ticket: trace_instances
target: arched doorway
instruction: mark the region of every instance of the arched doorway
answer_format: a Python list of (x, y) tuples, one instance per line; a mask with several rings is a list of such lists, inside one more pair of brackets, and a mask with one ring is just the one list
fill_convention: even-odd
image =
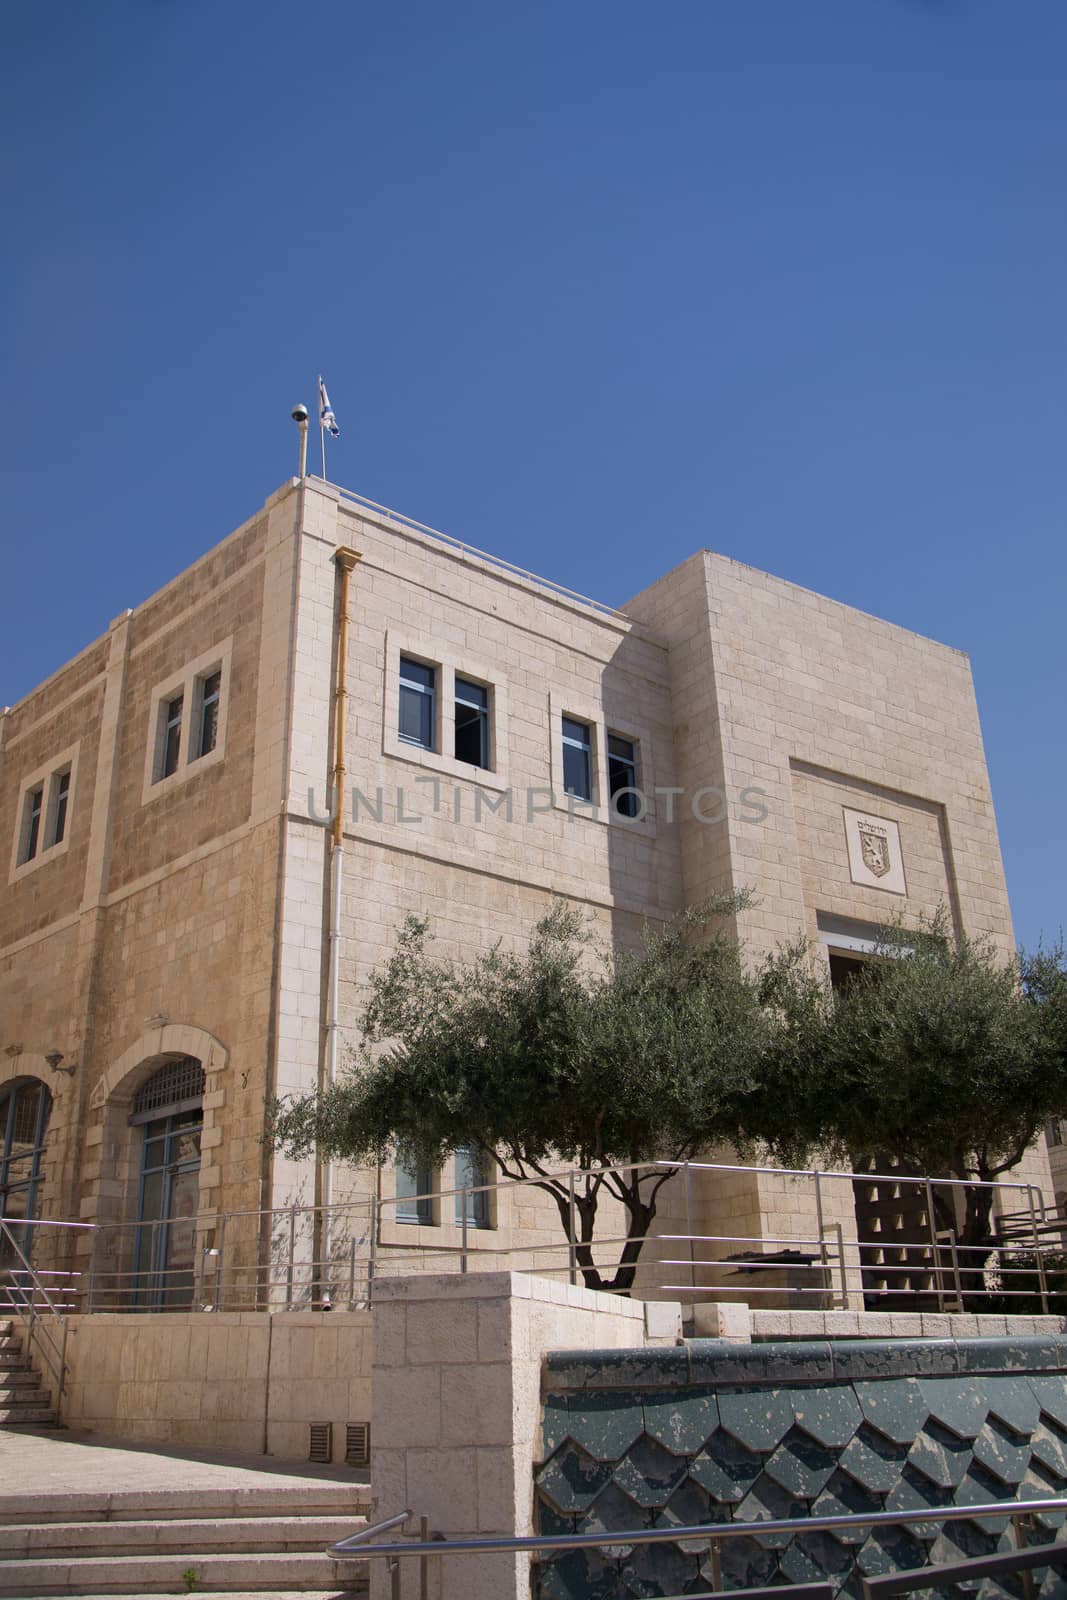
[[(0, 1093), (0, 1214), (11, 1229), (20, 1248), (27, 1257), (31, 1255), (34, 1229), (25, 1225), (37, 1216), (47, 1127), (53, 1099), (46, 1084), (35, 1078), (25, 1078), (9, 1084)], [(12, 1253), (5, 1238), (0, 1243), (0, 1260)]]
[(147, 1078), (135, 1095), (130, 1123), (140, 1136), (137, 1230), (134, 1271), (134, 1305), (141, 1310), (185, 1309), (192, 1305), (196, 1278), (196, 1242), (205, 1072), (199, 1060), (188, 1056), (163, 1064)]

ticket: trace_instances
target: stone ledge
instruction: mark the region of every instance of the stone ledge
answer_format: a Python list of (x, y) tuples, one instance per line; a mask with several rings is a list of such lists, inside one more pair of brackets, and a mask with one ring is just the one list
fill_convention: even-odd
[(954, 1340), (890, 1339), (785, 1341), (746, 1345), (731, 1344), (723, 1340), (692, 1340), (682, 1347), (550, 1351), (544, 1359), (544, 1384), (554, 1392), (641, 1388), (647, 1390), (682, 1387), (689, 1384), (722, 1387), (768, 1383), (850, 1382), (858, 1379), (896, 1377), (967, 1376), (983, 1373), (1030, 1372), (1067, 1372), (1067, 1335), (1013, 1339), (1001, 1338)]

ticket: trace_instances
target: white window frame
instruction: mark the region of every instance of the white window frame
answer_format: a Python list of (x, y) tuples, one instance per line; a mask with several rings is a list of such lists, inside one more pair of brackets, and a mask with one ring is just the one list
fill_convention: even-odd
[[(550, 777), (554, 808), (605, 826), (617, 826), (636, 833), (652, 836), (656, 834), (656, 801), (653, 783), (654, 764), (653, 743), (650, 729), (626, 715), (612, 716), (603, 705), (570, 692), (551, 690), (549, 694), (550, 750)], [(639, 791), (645, 803), (644, 814), (635, 818), (626, 818), (611, 805), (608, 764), (608, 735), (628, 740), (634, 747)], [(590, 730), (592, 773), (592, 800), (587, 802), (564, 791), (563, 722), (564, 717), (588, 726)]]
[[(9, 883), (15, 882), (47, 862), (60, 858), (69, 849), (75, 801), (79, 745), (78, 742), (41, 765), (21, 781), (17, 801), (15, 836), (10, 860)], [(36, 852), (32, 858), (22, 860), (28, 840), (28, 796), (39, 787), (43, 790), (41, 820)], [(63, 840), (50, 843), (54, 830), (60, 777), (68, 771), (70, 776)]]
[[(231, 636), (186, 664), (152, 688), (141, 803), (146, 804), (164, 794), (169, 794), (182, 783), (222, 761), (225, 755), (230, 692), (233, 637)], [(216, 672), (221, 673), (215, 747), (203, 756), (192, 753), (200, 740), (203, 683)], [(165, 778), (160, 775), (165, 747), (167, 708), (180, 694), (183, 698), (182, 722), (177, 768)]]
[[(474, 786), (501, 791), (508, 787), (507, 750), (508, 683), (498, 667), (447, 642), (405, 630), (388, 630), (385, 642), (385, 683), (383, 699), (383, 755)], [(399, 735), (399, 681), (401, 657), (410, 658), (435, 669), (436, 725), (434, 750), (402, 740)], [(455, 681), (457, 676), (488, 689), (488, 718), (489, 768), (478, 767), (454, 757), (455, 731)]]

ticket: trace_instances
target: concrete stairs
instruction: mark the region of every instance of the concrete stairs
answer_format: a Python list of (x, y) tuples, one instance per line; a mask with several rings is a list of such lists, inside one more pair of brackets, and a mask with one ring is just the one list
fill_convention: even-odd
[(367, 1591), (367, 1563), (334, 1560), (325, 1554), (327, 1546), (365, 1526), (370, 1493), (366, 1485), (324, 1481), (307, 1487), (135, 1491), (20, 1495), (0, 1492), (0, 1597), (90, 1596), (192, 1593), (205, 1600), (212, 1595), (282, 1596), (290, 1593), (347, 1596)]
[(0, 1427), (27, 1425), (38, 1427), (56, 1424), (56, 1416), (50, 1392), (42, 1386), (39, 1375), (24, 1352), (21, 1332), (17, 1323), (10, 1319), (0, 1320)]

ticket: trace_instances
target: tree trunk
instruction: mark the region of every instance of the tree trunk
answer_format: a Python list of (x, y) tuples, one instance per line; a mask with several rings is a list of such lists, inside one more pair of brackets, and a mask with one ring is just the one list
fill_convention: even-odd
[(627, 1213), (627, 1234), (613, 1275), (609, 1280), (595, 1263), (593, 1250), (596, 1216), (601, 1195), (599, 1191), (585, 1195), (575, 1192), (573, 1197), (577, 1224), (576, 1237), (571, 1241), (571, 1195), (569, 1190), (550, 1183), (538, 1185), (551, 1195), (559, 1211), (565, 1236), (574, 1246), (575, 1261), (581, 1271), (585, 1287), (604, 1292), (627, 1295), (632, 1288), (640, 1255), (649, 1229), (656, 1213), (655, 1199), (643, 1202), (636, 1184), (628, 1186), (625, 1195), (612, 1195), (624, 1205)]

